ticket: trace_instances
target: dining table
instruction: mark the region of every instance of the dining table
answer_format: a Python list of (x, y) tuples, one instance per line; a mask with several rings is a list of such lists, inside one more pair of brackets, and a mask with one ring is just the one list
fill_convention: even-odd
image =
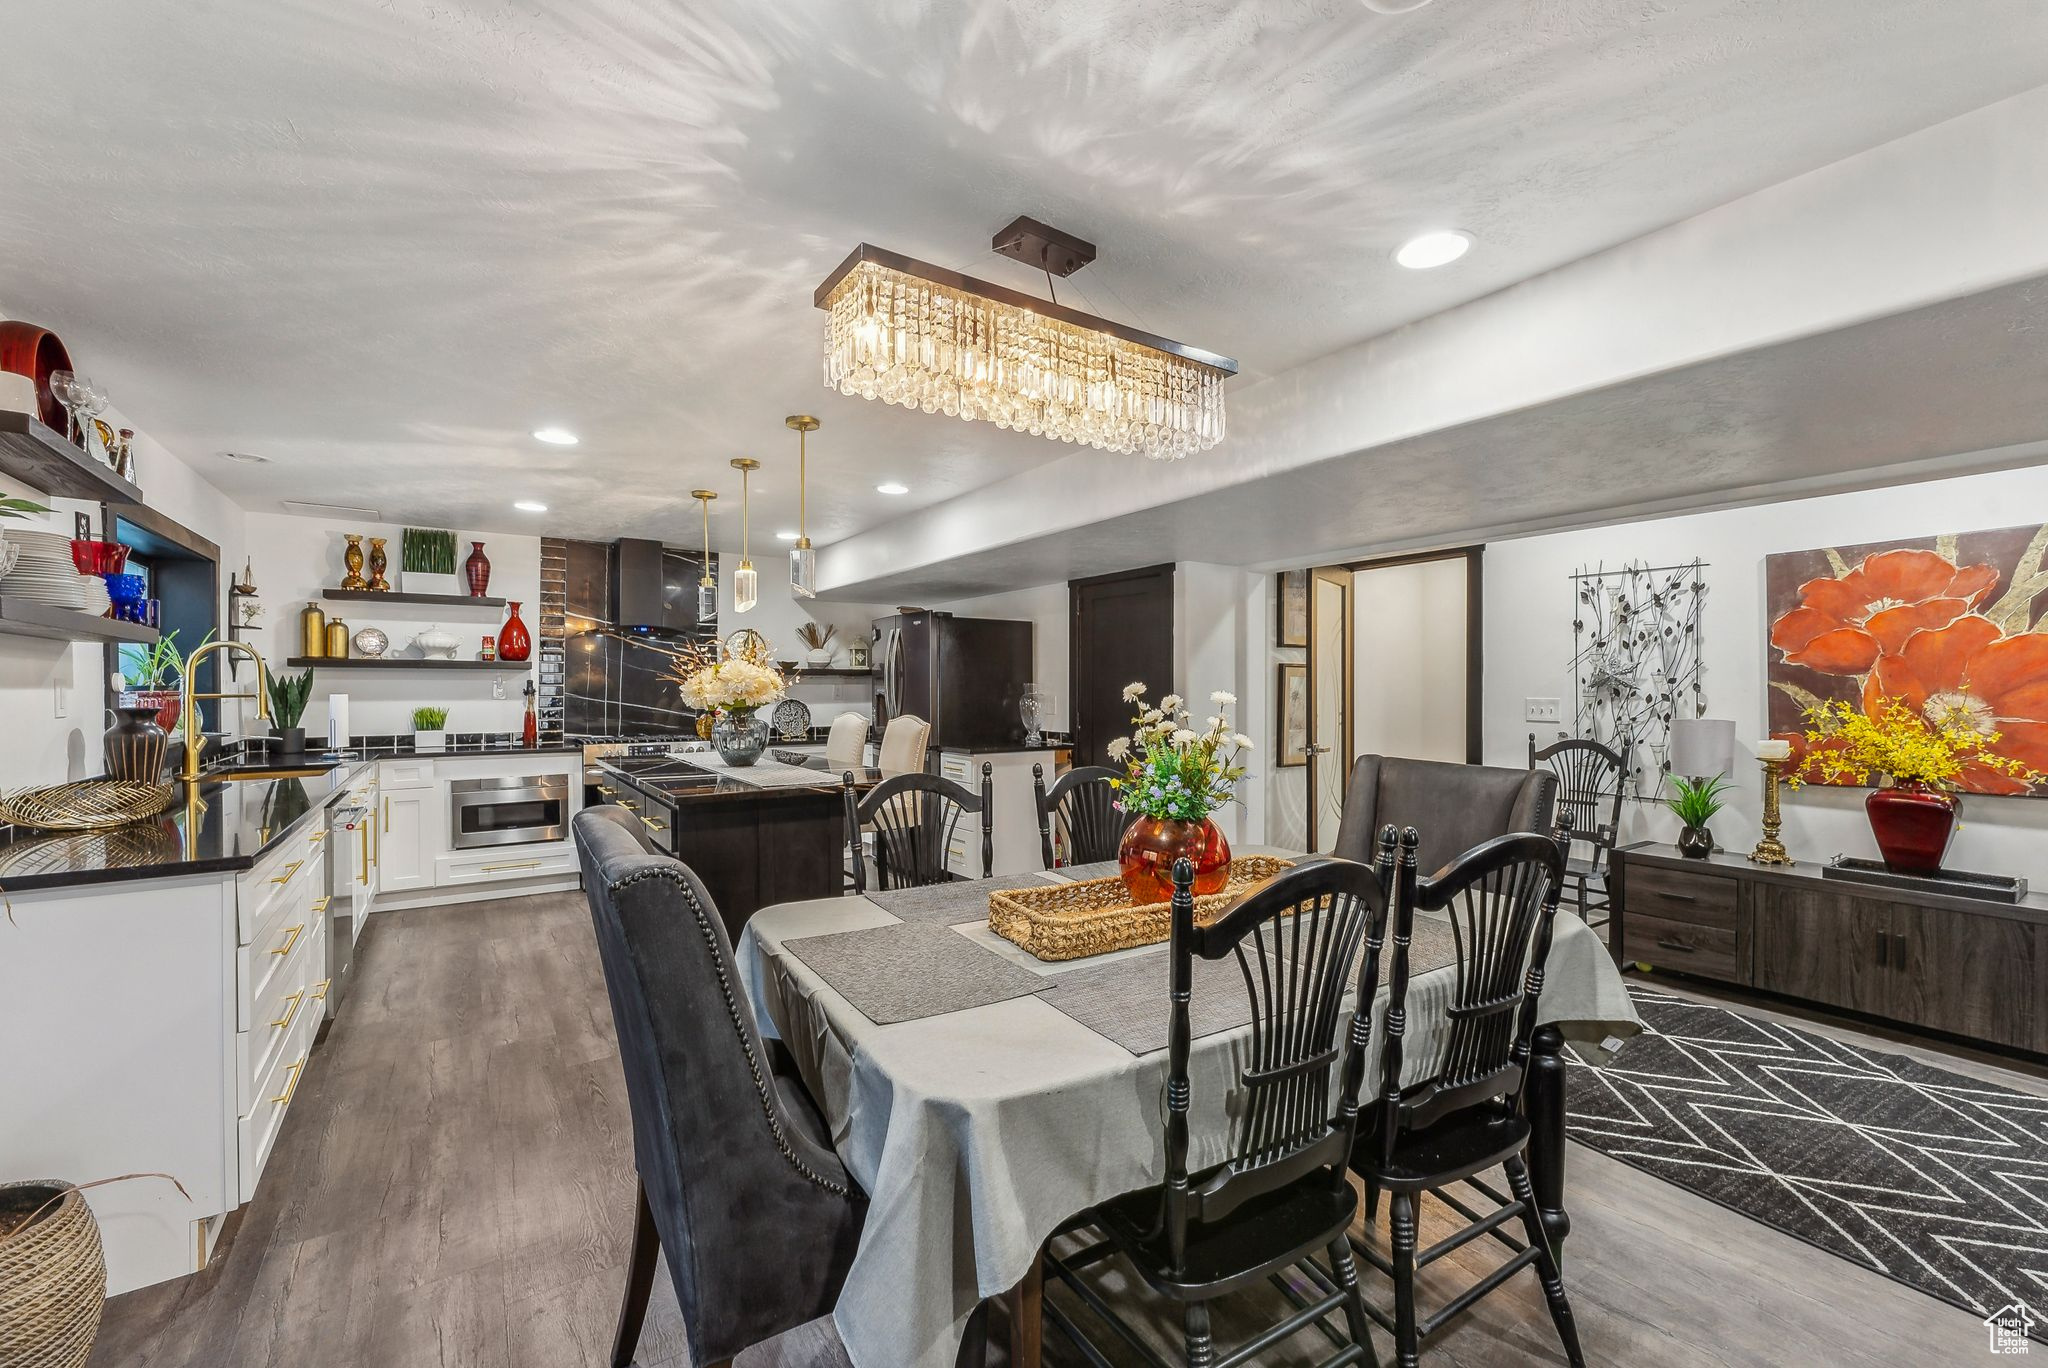
[[(762, 907), (747, 923), (734, 954), (763, 1033), (789, 1050), (846, 1166), (870, 1199), (864, 1228), (833, 1319), (854, 1368), (952, 1368), (972, 1313), (991, 1297), (1011, 1301), (1013, 1363), (1038, 1368), (1042, 1249), (1072, 1219), (1111, 1198), (1163, 1181), (1169, 961), (1165, 942), (1064, 962), (1044, 962), (989, 930), (989, 893), (1115, 873), (1113, 863)], [(1529, 1166), (1544, 1227), (1560, 1246), (1570, 1227), (1564, 1196), (1565, 1050), (1597, 1067), (1642, 1027), (1607, 949), (1577, 915), (1559, 911), (1546, 964), (1524, 1106), (1533, 1126)], [(1198, 1171), (1229, 1157), (1233, 1092), (1250, 1036), (1250, 1003), (1233, 961), (1196, 964), (1189, 1169)], [(1455, 975), (1449, 923), (1417, 913), (1407, 1005), (1407, 1068), (1424, 1073), (1445, 1030)], [(1256, 845), (1239, 853), (1315, 858)]]

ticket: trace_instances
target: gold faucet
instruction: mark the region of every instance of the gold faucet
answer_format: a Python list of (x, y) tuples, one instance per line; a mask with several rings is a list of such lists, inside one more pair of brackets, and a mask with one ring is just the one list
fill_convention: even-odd
[[(193, 783), (200, 779), (199, 758), (205, 744), (205, 738), (198, 728), (198, 712), (194, 704), (201, 699), (255, 699), (258, 703), (257, 719), (267, 721), (271, 718), (266, 680), (267, 672), (263, 659), (253, 646), (238, 640), (218, 640), (200, 644), (185, 660), (181, 674), (180, 695), (184, 760), (176, 778), (182, 782)], [(193, 692), (197, 664), (208, 654), (224, 650), (237, 650), (247, 654), (256, 665), (253, 693)]]

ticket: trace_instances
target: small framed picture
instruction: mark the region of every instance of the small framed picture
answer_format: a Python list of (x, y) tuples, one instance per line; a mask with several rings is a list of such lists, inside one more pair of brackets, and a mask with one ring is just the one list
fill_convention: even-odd
[(1307, 765), (1309, 737), (1308, 673), (1306, 663), (1284, 662), (1277, 666), (1278, 767), (1297, 767)]
[(870, 648), (868, 644), (860, 643), (847, 646), (847, 668), (860, 670), (870, 668)]
[(1276, 644), (1281, 647), (1307, 647), (1309, 643), (1309, 570), (1282, 571), (1276, 577)]

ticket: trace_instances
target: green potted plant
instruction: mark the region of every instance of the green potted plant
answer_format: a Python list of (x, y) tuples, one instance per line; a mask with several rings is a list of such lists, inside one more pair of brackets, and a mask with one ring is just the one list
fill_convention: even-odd
[(1723, 775), (1700, 778), (1688, 778), (1673, 774), (1670, 779), (1677, 792), (1675, 797), (1664, 799), (1665, 806), (1681, 820), (1683, 827), (1676, 844), (1681, 854), (1687, 858), (1704, 859), (1713, 853), (1716, 845), (1707, 823), (1726, 806), (1725, 794), (1731, 786)]
[(303, 753), (305, 736), (302, 721), (313, 683), (314, 671), (309, 668), (295, 675), (269, 674), (267, 684), (274, 732), (278, 739), (278, 751), (284, 755), (298, 755)]
[(449, 711), (446, 707), (425, 706), (413, 709), (412, 720), (414, 728), (414, 750), (420, 752), (439, 752), (445, 749), (445, 726)]
[[(185, 656), (177, 647), (177, 629), (163, 632), (149, 647), (124, 646), (119, 653), (123, 686), (121, 706), (154, 709), (156, 723), (167, 733), (174, 728), (180, 715), (180, 694)], [(212, 640), (210, 631), (201, 645)]]
[(457, 573), (455, 534), (450, 530), (409, 528), (401, 531), (401, 589), (406, 593), (456, 594), (465, 592)]

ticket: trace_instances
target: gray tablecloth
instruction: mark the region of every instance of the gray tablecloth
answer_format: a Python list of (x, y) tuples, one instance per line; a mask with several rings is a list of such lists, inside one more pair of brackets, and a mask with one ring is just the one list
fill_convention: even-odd
[[(855, 1368), (952, 1368), (967, 1317), (982, 1298), (1001, 1295), (1022, 1280), (1050, 1232), (1075, 1213), (1163, 1178), (1164, 1051), (1136, 1056), (1032, 995), (900, 1025), (876, 1026), (781, 945), (802, 937), (894, 922), (892, 915), (860, 899), (829, 899), (764, 908), (750, 920), (735, 953), (765, 1031), (785, 1040), (829, 1122), (839, 1153), (872, 1200), (866, 1226), (834, 1318)], [(1641, 1025), (1606, 949), (1576, 916), (1560, 914), (1539, 1009), (1542, 1022), (1558, 1024), (1580, 1057), (1602, 1063), (1607, 1045), (1638, 1033)], [(1249, 1032), (1242, 1028), (1197, 1040), (1192, 1057), (1191, 1166), (1203, 1167), (1228, 1157), (1227, 1102)], [(1409, 1060), (1423, 1068), (1441, 1037), (1451, 975), (1446, 971), (1417, 977), (1410, 986)], [(1049, 977), (1112, 958), (1044, 965), (985, 931), (958, 931)], [(1163, 953), (1147, 946), (1123, 956)]]

